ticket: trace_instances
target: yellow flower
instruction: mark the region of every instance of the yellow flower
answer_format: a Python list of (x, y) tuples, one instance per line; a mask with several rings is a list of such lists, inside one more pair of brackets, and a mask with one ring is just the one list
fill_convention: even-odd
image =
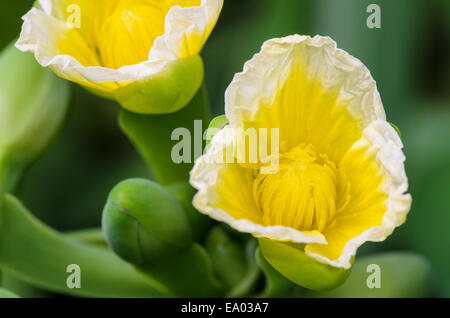
[(23, 18), (24, 22), (21, 35), (16, 45), (20, 50), (33, 52), (39, 63), (45, 67), (49, 66), (59, 76), (82, 85), (100, 95), (118, 100), (124, 107), (136, 112), (145, 113), (173, 112), (184, 106), (193, 96), (203, 81), (203, 66), (199, 53), (216, 23), (224, 0), (38, 0), (39, 8), (32, 8)]
[[(242, 73), (236, 75), (227, 90), (225, 110), (230, 124), (215, 135), (207, 152), (197, 160), (191, 175), (191, 183), (198, 191), (193, 202), (198, 210), (217, 220), (225, 222), (237, 230), (275, 241), (301, 243), (294, 246), (303, 247), (305, 254), (318, 261), (335, 267), (350, 268), (352, 257), (360, 245), (367, 241), (382, 241), (398, 226), (403, 223), (410, 208), (411, 198), (406, 192), (408, 184), (404, 169), (402, 143), (397, 133), (387, 121), (376, 84), (366, 67), (357, 59), (337, 48), (335, 42), (327, 37), (294, 36), (266, 41), (260, 53), (247, 62)], [(224, 154), (239, 147), (243, 138), (227, 138), (227, 129), (242, 134), (250, 128), (261, 129), (279, 128), (279, 152), (275, 154), (280, 165), (272, 174), (262, 172), (264, 158), (260, 157), (256, 164), (224, 161)]]

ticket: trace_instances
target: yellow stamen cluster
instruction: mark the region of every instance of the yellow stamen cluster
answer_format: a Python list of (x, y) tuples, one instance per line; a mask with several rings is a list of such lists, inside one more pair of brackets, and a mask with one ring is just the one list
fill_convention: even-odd
[(99, 7), (103, 8), (101, 12), (89, 12), (92, 6), (84, 1), (74, 2), (81, 5), (81, 30), (73, 29), (73, 32), (78, 32), (92, 51), (98, 56), (86, 62), (82, 52), (78, 52), (69, 44), (60, 43), (60, 49), (62, 53), (74, 56), (86, 66), (100, 66), (117, 69), (123, 66), (137, 64), (147, 60), (150, 51), (156, 38), (165, 33), (165, 17), (172, 7), (178, 5), (182, 7), (197, 6), (201, 4), (201, 0), (135, 0), (131, 1), (101, 0)]
[(259, 209), (263, 216), (263, 225), (282, 225), (305, 231), (323, 231), (326, 225), (334, 219), (337, 209), (339, 177), (335, 163), (329, 160), (327, 156), (322, 154), (317, 155), (312, 146), (303, 144), (292, 149), (288, 152), (280, 155), (280, 164), (278, 172), (274, 174), (263, 174), (256, 172), (253, 187), (254, 198)]

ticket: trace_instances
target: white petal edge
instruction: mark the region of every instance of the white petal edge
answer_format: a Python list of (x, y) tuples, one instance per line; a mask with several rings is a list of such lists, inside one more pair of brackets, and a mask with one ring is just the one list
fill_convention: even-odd
[(243, 126), (243, 113), (251, 120), (261, 105), (272, 105), (279, 89), (284, 84), (290, 73), (290, 63), (295, 57), (293, 53), (298, 50), (306, 57), (310, 58), (312, 63), (305, 70), (307, 75), (313, 80), (318, 80), (314, 77), (320, 74), (319, 80), (325, 89), (339, 89), (338, 97), (340, 101), (346, 101), (351, 115), (362, 120), (363, 128), (370, 124), (374, 120), (380, 119), (385, 120), (385, 113), (376, 84), (369, 71), (361, 61), (342, 50), (337, 48), (336, 43), (330, 38), (317, 35), (313, 37), (298, 35), (293, 35), (285, 37), (268, 40), (263, 45), (260, 52), (254, 55), (252, 59), (245, 63), (243, 71), (235, 75), (225, 94), (225, 111), (231, 125), (236, 128)]
[(235, 219), (225, 211), (211, 205), (211, 196), (215, 195), (209, 191), (217, 184), (221, 170), (225, 168), (227, 164), (237, 164), (235, 163), (219, 163), (216, 159), (218, 154), (223, 154), (223, 147), (231, 146), (226, 137), (228, 133), (226, 130), (231, 128), (227, 126), (216, 134), (211, 141), (211, 146), (207, 153), (197, 159), (193, 168), (190, 173), (190, 182), (192, 186), (198, 190), (193, 200), (193, 204), (196, 209), (202, 213), (218, 221), (226, 223), (235, 229), (241, 232), (250, 233), (255, 236), (268, 238), (279, 241), (290, 241), (300, 243), (311, 243), (328, 244), (325, 238), (321, 233), (314, 234), (306, 233), (289, 227), (281, 226), (266, 226), (249, 221), (245, 219)]
[(358, 248), (367, 241), (378, 242), (385, 240), (393, 232), (395, 228), (403, 224), (410, 209), (412, 200), (411, 195), (405, 193), (408, 189), (408, 182), (405, 171), (404, 166), (405, 157), (402, 151), (403, 145), (400, 138), (395, 130), (388, 122), (381, 120), (376, 120), (364, 129), (361, 139), (354, 144), (350, 150), (369, 147), (367, 155), (376, 154), (376, 160), (379, 165), (385, 180), (382, 186), (381, 190), (387, 194), (386, 207), (386, 211), (383, 217), (381, 225), (372, 227), (363, 233), (349, 240), (344, 247), (343, 251), (337, 260), (331, 260), (320, 254), (309, 252), (307, 245), (305, 250), (306, 254), (324, 263), (337, 267), (351, 268), (351, 258), (355, 255)]
[[(40, 5), (45, 11), (33, 8), (23, 17), (24, 21), (21, 34), (16, 46), (19, 50), (32, 52), (40, 64), (45, 67), (50, 66), (60, 76), (83, 85), (97, 83), (100, 89), (104, 88), (101, 82), (111, 82), (126, 83), (132, 81), (141, 80), (161, 72), (168, 63), (179, 58), (175, 50), (181, 46), (180, 41), (189, 35), (196, 34), (204, 41), (199, 44), (203, 45), (213, 28), (220, 14), (223, 4), (223, 0), (202, 0), (201, 6), (183, 8), (176, 6), (172, 7), (165, 18), (165, 33), (155, 40), (155, 44), (149, 53), (149, 59), (139, 64), (124, 66), (116, 70), (99, 66), (82, 66), (74, 57), (67, 55), (56, 55), (52, 53), (51, 40), (52, 33), (55, 29), (61, 32), (69, 27), (66, 23), (51, 16), (52, 8), (52, 0), (40, 0)], [(192, 54), (198, 54), (201, 48), (193, 49)]]

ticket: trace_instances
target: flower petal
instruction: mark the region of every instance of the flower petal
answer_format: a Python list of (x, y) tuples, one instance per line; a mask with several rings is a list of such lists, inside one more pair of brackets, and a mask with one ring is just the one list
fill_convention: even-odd
[(165, 34), (156, 39), (154, 45), (150, 51), (149, 60), (161, 60), (183, 58), (193, 55), (198, 54), (201, 50), (213, 29), (219, 17), (223, 4), (223, 0), (202, 0), (200, 7), (184, 7), (176, 6), (172, 7), (166, 17), (165, 24)]
[[(351, 199), (346, 210), (337, 215), (335, 223), (323, 232), (329, 245), (308, 244), (305, 249), (307, 254), (323, 262), (340, 267), (349, 268), (351, 258), (356, 252), (357, 248), (367, 241), (382, 241), (391, 234), (396, 227), (404, 223), (411, 204), (411, 196), (405, 193), (408, 187), (408, 183), (404, 168), (404, 155), (402, 151), (403, 146), (398, 135), (391, 125), (385, 121), (377, 120), (364, 129), (363, 136), (351, 149), (340, 164), (346, 167), (351, 184)], [(379, 174), (375, 178), (373, 174)]]
[(315, 36), (314, 37), (294, 35), (265, 42), (260, 52), (245, 64), (243, 72), (236, 75), (226, 92), (226, 113), (231, 125), (236, 128), (260, 127), (269, 128), (276, 127), (280, 129), (280, 141), (287, 150), (301, 143), (312, 144), (318, 153), (324, 153), (337, 162), (353, 144), (360, 138), (362, 129), (374, 120), (386, 118), (375, 82), (367, 69), (360, 61), (341, 50), (336, 48), (336, 43), (328, 37)]

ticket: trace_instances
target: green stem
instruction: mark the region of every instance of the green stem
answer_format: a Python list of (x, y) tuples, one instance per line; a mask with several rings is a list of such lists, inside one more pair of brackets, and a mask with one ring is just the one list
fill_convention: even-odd
[(222, 284), (218, 281), (214, 275), (212, 264), (208, 254), (201, 245), (194, 243), (192, 246), (171, 257), (146, 265), (140, 266), (136, 266), (137, 270), (147, 277), (148, 280), (155, 286), (159, 286), (160, 291), (173, 297), (219, 297), (223, 295), (224, 291)]
[(197, 191), (187, 182), (174, 183), (166, 187), (166, 188), (180, 203), (183, 207), (189, 220), (189, 221), (195, 241), (199, 242), (203, 240), (205, 236), (213, 224), (213, 220), (207, 216), (199, 212), (193, 207), (192, 202), (194, 196)]
[(104, 235), (101, 229), (102, 228), (93, 228), (91, 229), (86, 229), (68, 232), (64, 233), (73, 239), (79, 240), (83, 242), (99, 246), (106, 247), (107, 247), (107, 244), (105, 240)]
[[(55, 292), (78, 296), (99, 297), (158, 297), (162, 295), (129, 265), (120, 259), (113, 253), (107, 249), (83, 243), (56, 232), (43, 224), (32, 216), (17, 199), (10, 195), (5, 195), (3, 205), (0, 209), (0, 267), (5, 273), (32, 285)], [(81, 270), (81, 288), (68, 289), (66, 282), (71, 273), (66, 272), (69, 264), (78, 264)]]
[(4, 153), (0, 151), (0, 187), (3, 187), (3, 191), (8, 192), (12, 192), (15, 188), (20, 180), (23, 170), (23, 165), (19, 164), (17, 160), (12, 160), (12, 158)]
[[(167, 185), (177, 182), (188, 180), (190, 171), (193, 165), (195, 150), (193, 146), (197, 145), (197, 153), (199, 146), (203, 149), (203, 129), (206, 129), (210, 119), (208, 102), (206, 90), (203, 85), (188, 105), (176, 113), (160, 115), (142, 115), (130, 112), (124, 109), (121, 110), (119, 122), (122, 129), (134, 144), (151, 168), (157, 181), (163, 185)], [(189, 143), (186, 151), (191, 151), (190, 162), (175, 163), (171, 157), (172, 149), (181, 140), (172, 140), (172, 132), (178, 128), (186, 128), (190, 134), (190, 140), (182, 140)], [(194, 120), (202, 120), (202, 131), (195, 131)], [(200, 141), (200, 144), (194, 143), (194, 139)]]

